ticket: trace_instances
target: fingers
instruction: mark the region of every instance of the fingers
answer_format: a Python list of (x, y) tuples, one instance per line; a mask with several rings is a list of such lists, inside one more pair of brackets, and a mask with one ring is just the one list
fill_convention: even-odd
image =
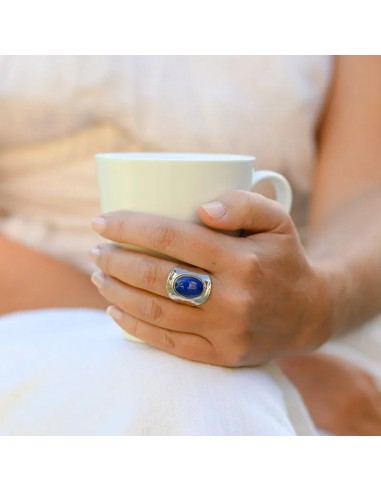
[[(160, 296), (168, 298), (166, 284), (169, 272), (176, 266), (185, 267), (163, 259), (158, 259), (146, 254), (130, 250), (111, 244), (104, 244), (90, 250), (90, 255), (97, 266), (105, 273), (131, 286), (151, 292)], [(191, 267), (195, 272), (199, 269)], [(200, 273), (205, 273), (201, 270)]]
[(225, 192), (217, 201), (202, 205), (198, 210), (198, 214), (201, 220), (207, 225), (220, 230), (243, 230), (250, 234), (264, 232), (289, 233), (293, 226), (289, 216), (283, 206), (277, 202), (267, 198), (260, 194), (238, 190)]
[(169, 299), (127, 285), (100, 272), (95, 272), (92, 276), (92, 280), (104, 298), (112, 304), (116, 305), (123, 311), (140, 320), (155, 326), (164, 328), (174, 331), (191, 333), (200, 332), (203, 330), (204, 321), (202, 309), (175, 302)]
[[(129, 250), (112, 244), (103, 244), (90, 250), (90, 256), (96, 265), (106, 274), (115, 278), (124, 283), (142, 290), (159, 295), (168, 299), (168, 293), (166, 288), (168, 276), (174, 267), (179, 267), (188, 270), (187, 266), (175, 263), (138, 252)], [(190, 270), (204, 275), (205, 271), (192, 266)], [(204, 308), (201, 304), (200, 309)]]
[(121, 328), (128, 333), (154, 347), (180, 357), (191, 360), (207, 363), (212, 363), (216, 358), (214, 347), (207, 339), (195, 334), (176, 332), (154, 326), (146, 322), (142, 321), (119, 309), (111, 305), (107, 311), (108, 313)]
[[(210, 318), (201, 307), (188, 306), (168, 299), (165, 287), (168, 272), (173, 268), (174, 264), (165, 260), (154, 258), (139, 252), (129, 251), (114, 245), (102, 245), (95, 256), (93, 251), (92, 256), (98, 266), (104, 270), (108, 275), (98, 271), (92, 275), (92, 281), (98, 288), (103, 297), (113, 304), (106, 310), (119, 325), (125, 331), (150, 345), (183, 358), (201, 362), (218, 364), (217, 354), (212, 344), (207, 337), (210, 330), (214, 326), (210, 322)], [(147, 278), (153, 293), (142, 289), (147, 289)], [(150, 262), (148, 267), (142, 267), (142, 262)], [(109, 275), (114, 273), (120, 280)]]
[(94, 219), (92, 224), (94, 230), (104, 237), (118, 243), (130, 244), (163, 254), (169, 257), (188, 264), (194, 265), (210, 272), (222, 268), (231, 261), (227, 253), (228, 249), (227, 244), (232, 239), (194, 223), (174, 219), (127, 211), (118, 211), (105, 214)]

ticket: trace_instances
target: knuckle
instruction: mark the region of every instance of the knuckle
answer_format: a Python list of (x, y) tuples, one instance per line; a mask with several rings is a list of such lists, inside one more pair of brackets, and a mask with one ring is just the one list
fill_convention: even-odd
[(235, 368), (244, 367), (246, 358), (245, 357), (245, 353), (239, 352), (235, 352), (237, 353), (233, 353), (230, 359), (230, 367)]
[(248, 251), (243, 255), (241, 260), (243, 264), (242, 266), (242, 270), (246, 275), (252, 279), (252, 277), (257, 277), (260, 273), (261, 269), (260, 268), (260, 264), (259, 259), (256, 253), (252, 251)]
[(279, 231), (280, 232), (287, 232), (287, 233), (294, 229), (293, 221), (292, 221), (291, 217), (287, 212), (283, 205), (277, 201), (273, 200), (273, 207), (279, 218), (279, 223), (277, 227), (274, 231), (275, 232)]
[(141, 321), (140, 320), (136, 318), (132, 318), (128, 326), (130, 334), (131, 334), (134, 336), (138, 336), (138, 332), (140, 331), (141, 323)]
[(271, 203), (271, 205), (276, 212), (280, 214), (279, 215), (284, 217), (285, 219), (289, 216), (288, 215), (285, 208), (280, 202), (276, 200), (272, 200)]
[(253, 338), (252, 334), (247, 331), (245, 331), (236, 341), (233, 351), (232, 355), (233, 359), (233, 367), (240, 367), (248, 365), (249, 354), (252, 354), (253, 350)]
[(149, 320), (153, 322), (157, 322), (161, 320), (162, 319), (163, 311), (161, 306), (157, 299), (151, 296), (147, 296), (143, 307), (144, 314)]
[(115, 225), (116, 229), (116, 233), (117, 237), (120, 241), (120, 242), (124, 242), (124, 239), (127, 235), (127, 225), (124, 219), (120, 217), (116, 223)]
[(247, 352), (248, 351), (247, 344), (242, 342), (237, 342), (233, 345), (231, 345), (228, 351), (224, 350), (222, 354), (222, 359), (224, 364), (228, 367), (236, 368), (244, 366), (245, 364)]
[(170, 350), (174, 348), (175, 346), (175, 342), (173, 338), (168, 330), (163, 330), (163, 346), (165, 349)]
[(164, 224), (156, 224), (153, 228), (152, 233), (152, 237), (155, 245), (158, 249), (162, 250), (166, 250), (171, 247), (175, 240), (178, 234), (178, 232), (174, 226), (169, 223)]
[(143, 340), (149, 336), (149, 330), (147, 330), (147, 324), (143, 321), (137, 318), (132, 318), (131, 316), (131, 319), (128, 324), (127, 327), (126, 331), (131, 335), (136, 338), (140, 340)]
[(142, 273), (143, 281), (148, 288), (153, 288), (156, 286), (158, 274), (157, 267), (155, 263), (151, 261), (147, 260), (144, 260), (142, 264)]
[(112, 266), (112, 254), (110, 254), (110, 252), (108, 248), (102, 248), (100, 254), (99, 265), (102, 270), (108, 273), (111, 272)]
[(256, 307), (256, 301), (255, 297), (252, 293), (248, 292), (242, 292), (235, 303), (238, 307), (240, 315), (239, 320), (239, 325), (246, 327), (248, 321), (252, 316), (255, 311)]

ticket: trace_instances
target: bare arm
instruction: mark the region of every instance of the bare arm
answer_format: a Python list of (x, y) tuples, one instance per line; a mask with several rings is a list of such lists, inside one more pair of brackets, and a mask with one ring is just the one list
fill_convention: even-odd
[(307, 248), (312, 261), (323, 267), (329, 277), (335, 308), (331, 319), (333, 331), (340, 332), (357, 326), (381, 311), (381, 56), (344, 56), (337, 58), (336, 70), (331, 93), (322, 123), (319, 141), (319, 153), (313, 187), (309, 242)]
[[(319, 155), (313, 189), (308, 250), (311, 260), (323, 266), (331, 280), (330, 284), (335, 307), (331, 319), (331, 328), (337, 332), (357, 327), (381, 310), (381, 57), (338, 57), (333, 87), (322, 124), (319, 142)], [(363, 370), (344, 360), (317, 352), (283, 358), (277, 362), (300, 391), (316, 425), (338, 435), (381, 435), (380, 391), (372, 377)]]
[(74, 267), (0, 236), (0, 314), (21, 310), (51, 307), (82, 307), (105, 308), (107, 304), (91, 283), (88, 276)]

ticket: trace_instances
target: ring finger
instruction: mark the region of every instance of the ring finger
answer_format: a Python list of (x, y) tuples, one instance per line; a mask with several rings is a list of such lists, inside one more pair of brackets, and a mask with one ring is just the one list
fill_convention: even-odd
[[(103, 244), (89, 251), (96, 265), (105, 273), (131, 286), (168, 298), (166, 284), (169, 272), (175, 267), (187, 268), (183, 265), (175, 264), (167, 260), (156, 258), (140, 252), (128, 250), (111, 244)], [(206, 273), (195, 267), (191, 267), (192, 271), (200, 273)]]
[(137, 319), (144, 321), (158, 327), (165, 328), (172, 331), (192, 333), (201, 333), (205, 328), (206, 323), (204, 321), (206, 316), (204, 312), (191, 306), (180, 304), (164, 298), (158, 295), (149, 293), (143, 290), (133, 287), (100, 272), (95, 272), (92, 276), (92, 280), (99, 290), (102, 295), (111, 303)]

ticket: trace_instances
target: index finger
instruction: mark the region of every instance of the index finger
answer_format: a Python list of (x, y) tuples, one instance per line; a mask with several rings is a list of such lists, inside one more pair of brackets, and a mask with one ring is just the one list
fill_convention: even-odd
[(127, 244), (144, 248), (153, 252), (157, 252), (172, 260), (178, 261), (199, 267), (210, 272), (215, 272), (223, 268), (229, 260), (228, 258), (229, 242), (233, 239), (220, 233), (210, 230), (203, 226), (186, 221), (148, 214), (123, 210), (103, 214), (93, 219), (92, 224), (93, 229), (103, 237), (118, 243)]

